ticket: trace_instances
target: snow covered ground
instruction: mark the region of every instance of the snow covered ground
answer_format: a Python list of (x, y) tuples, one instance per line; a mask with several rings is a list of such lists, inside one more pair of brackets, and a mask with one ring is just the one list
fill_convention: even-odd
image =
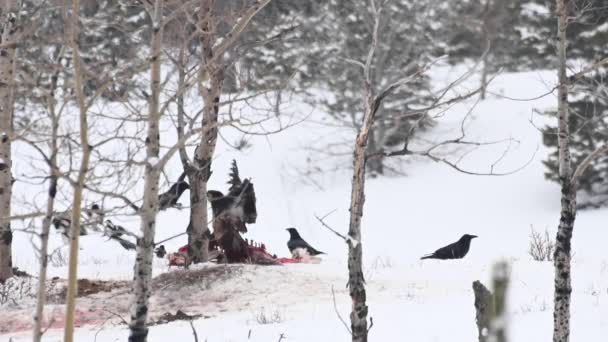
[[(500, 159), (509, 142), (479, 148), (466, 155), (459, 165), (469, 170), (486, 173), (496, 161), (495, 172), (512, 171), (532, 160), (523, 170), (507, 176), (473, 176), (460, 173), (438, 162), (417, 158), (402, 165), (406, 177), (384, 177), (368, 180), (363, 225), (363, 244), (370, 315), (374, 323), (370, 333), (370, 340), (472, 341), (477, 338), (471, 283), (479, 279), (488, 286), (492, 263), (506, 258), (512, 269), (508, 306), (511, 341), (549, 340), (552, 333), (553, 268), (550, 262), (534, 262), (527, 253), (531, 226), (540, 231), (549, 230), (554, 235), (559, 215), (559, 187), (544, 179), (542, 161), (548, 153), (541, 143), (541, 135), (536, 126), (543, 127), (548, 119), (532, 113), (556, 105), (554, 94), (534, 101), (514, 101), (492, 96), (475, 106), (475, 99), (453, 106), (438, 121), (438, 125), (423, 138), (433, 141), (458, 137), (462, 117), (472, 108), (472, 115), (466, 125), (468, 140), (493, 141), (512, 138), (508, 153)], [(222, 142), (215, 161), (211, 188), (224, 189), (230, 161), (236, 157), (242, 174), (253, 179), (258, 201), (258, 222), (249, 228), (248, 238), (264, 242), (270, 251), (281, 256), (286, 255), (287, 227), (297, 227), (303, 237), (314, 246), (328, 253), (320, 265), (246, 266), (239, 268), (236, 276), (218, 279), (187, 295), (160, 291), (152, 300), (153, 316), (180, 309), (187, 313), (205, 315), (193, 323), (200, 341), (218, 342), (239, 341), (296, 341), (347, 341), (348, 334), (335, 310), (348, 322), (349, 300), (346, 284), (346, 245), (319, 224), (314, 216), (336, 211), (327, 218), (328, 224), (342, 232), (347, 231), (351, 176), (348, 170), (340, 170), (315, 180), (315, 187), (298, 175), (315, 163), (331, 164), (309, 149), (321, 139), (330, 139), (336, 130), (310, 121), (271, 136), (250, 138), (253, 147), (242, 152), (234, 152)], [(583, 211), (577, 217), (573, 241), (574, 261), (573, 270), (572, 341), (605, 341), (608, 334), (608, 252), (606, 248), (608, 209)], [(116, 290), (110, 294), (82, 298), (76, 308), (102, 313), (89, 323), (77, 329), (77, 341), (106, 341), (125, 340), (129, 332), (116, 316), (108, 317), (108, 310), (127, 318), (125, 293)], [(133, 254), (101, 241), (95, 235), (82, 238), (80, 277), (94, 279), (130, 280), (132, 276)], [(553, 73), (519, 73), (499, 76), (490, 87), (492, 92), (515, 98), (533, 98), (553, 87)], [(465, 259), (456, 261), (418, 260), (421, 256), (457, 239), (466, 233), (478, 235)], [(149, 341), (193, 341), (192, 330), (187, 321), (151, 326)], [(188, 222), (188, 210), (170, 209), (159, 214), (157, 240), (182, 232)], [(33, 275), (38, 271), (28, 235), (17, 233), (14, 242), (14, 264)], [(0, 323), (9, 317), (27, 317), (30, 310), (27, 299), (21, 306), (5, 306), (0, 313)], [(30, 339), (29, 331), (0, 333), (0, 341), (25, 341)], [(59, 264), (50, 268), (50, 276), (65, 277), (68, 268)], [(61, 341), (61, 329), (50, 329), (45, 335), (45, 341)], [(168, 272), (166, 261), (155, 259), (155, 275)], [(286, 108), (303, 116), (312, 110), (301, 105)], [(168, 251), (186, 243), (184, 237), (166, 243)], [(227, 129), (222, 133), (229, 140), (239, 135)], [(443, 151), (461, 154), (467, 151), (459, 147)], [(136, 230), (137, 220), (132, 218), (125, 225)], [(179, 163), (176, 159), (171, 174), (179, 175)], [(55, 235), (52, 243), (57, 246), (62, 240)], [(46, 311), (61, 310), (62, 306), (51, 306)]]

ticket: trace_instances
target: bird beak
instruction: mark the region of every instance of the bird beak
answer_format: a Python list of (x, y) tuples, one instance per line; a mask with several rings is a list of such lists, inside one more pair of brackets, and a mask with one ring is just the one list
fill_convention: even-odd
[(479, 236), (473, 235), (472, 234), (471, 238), (476, 238)]

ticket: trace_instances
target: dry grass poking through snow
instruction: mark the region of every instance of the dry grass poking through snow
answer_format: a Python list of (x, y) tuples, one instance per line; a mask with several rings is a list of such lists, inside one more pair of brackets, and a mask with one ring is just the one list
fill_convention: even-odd
[(182, 269), (162, 274), (154, 278), (152, 282), (153, 291), (179, 291), (192, 286), (205, 290), (210, 288), (213, 283), (223, 282), (242, 275), (244, 265), (219, 265), (190, 270)]

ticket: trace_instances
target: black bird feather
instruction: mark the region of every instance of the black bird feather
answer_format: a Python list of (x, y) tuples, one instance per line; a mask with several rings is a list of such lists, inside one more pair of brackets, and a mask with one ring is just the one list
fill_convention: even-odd
[(177, 182), (172, 185), (169, 190), (164, 193), (160, 194), (158, 198), (159, 200), (159, 210), (164, 210), (178, 205), (178, 201), (181, 196), (185, 190), (190, 189), (189, 184), (184, 180), (185, 176), (185, 171), (179, 178)]

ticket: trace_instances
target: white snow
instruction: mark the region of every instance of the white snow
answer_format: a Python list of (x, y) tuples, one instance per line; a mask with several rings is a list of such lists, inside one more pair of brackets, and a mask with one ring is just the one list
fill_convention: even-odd
[[(469, 152), (463, 147), (451, 147), (440, 152), (448, 158), (459, 159), (452, 153), (467, 154), (458, 165), (471, 171), (486, 172), (500, 158), (494, 169), (499, 172), (511, 171), (533, 159), (523, 170), (504, 177), (469, 176), (427, 159), (414, 158), (398, 164), (407, 176), (367, 179), (362, 241), (369, 312), (374, 321), (369, 341), (472, 341), (477, 339), (472, 281), (479, 280), (489, 287), (493, 263), (508, 260), (511, 269), (506, 321), (511, 341), (550, 341), (552, 333), (553, 263), (533, 261), (527, 253), (531, 226), (554, 233), (559, 220), (559, 186), (545, 180), (542, 161), (547, 154), (536, 126), (542, 127), (551, 120), (532, 113), (556, 106), (554, 94), (534, 101), (513, 101), (492, 96), (476, 105), (466, 125), (468, 140), (493, 141), (513, 137), (507, 155), (500, 159), (509, 143), (479, 147)], [(271, 253), (288, 256), (286, 227), (297, 227), (305, 241), (327, 253), (318, 265), (246, 266), (235, 271), (237, 275), (198, 285), (199, 292), (157, 290), (151, 300), (152, 317), (180, 308), (185, 312), (207, 316), (193, 321), (200, 341), (216, 342), (247, 341), (282, 341), (345, 341), (350, 338), (337, 313), (348, 323), (350, 306), (348, 291), (345, 242), (320, 225), (314, 214), (337, 211), (323, 220), (335, 230), (347, 235), (351, 176), (347, 167), (339, 167), (336, 172), (320, 176), (303, 172), (320, 165), (329, 167), (335, 160), (311, 151), (311, 147), (336, 137), (354, 140), (354, 132), (319, 124), (319, 112), (308, 122), (269, 137), (250, 137), (253, 148), (237, 153), (224, 144), (241, 136), (236, 130), (222, 127), (210, 188), (225, 191), (231, 159), (237, 159), (241, 176), (251, 177), (257, 194), (258, 222), (250, 226), (246, 238), (265, 243)], [(608, 335), (608, 255), (606, 251), (608, 209), (581, 211), (575, 220), (571, 341), (603, 341)], [(131, 280), (134, 254), (96, 236), (83, 236), (79, 271), (82, 278)], [(500, 75), (490, 87), (492, 92), (515, 98), (533, 98), (553, 87), (553, 72)], [(474, 105), (475, 99), (452, 107), (438, 119), (438, 125), (412, 147), (459, 136), (461, 119)], [(77, 341), (105, 341), (126, 340), (129, 330), (115, 317), (77, 328)], [(128, 319), (125, 291), (79, 299), (77, 307), (93, 309), (97, 319), (106, 318), (108, 308)], [(454, 261), (418, 260), (423, 255), (457, 239), (465, 233), (478, 235), (465, 259)], [(158, 214), (157, 241), (183, 231), (188, 224), (188, 210), (169, 209)], [(194, 341), (189, 323), (183, 321), (150, 327), (149, 341)], [(13, 264), (34, 274), (38, 269), (27, 234), (15, 234)], [(22, 308), (1, 308), (0, 321), (6, 323), (9, 317), (26, 319), (32, 313), (25, 300)], [(29, 331), (0, 333), (0, 341), (30, 341)], [(296, 102), (285, 105), (289, 111), (308, 115), (312, 109)], [(45, 341), (62, 341), (62, 330), (50, 329), (45, 335)], [(455, 75), (443, 70), (435, 74), (438, 88)], [(67, 267), (50, 265), (50, 276), (66, 277)], [(168, 271), (166, 261), (155, 259), (155, 276)], [(165, 243), (170, 252), (186, 242), (185, 236)], [(137, 216), (119, 222), (134, 231), (138, 226)], [(168, 163), (175, 178), (181, 173), (179, 159)], [(60, 318), (62, 306), (48, 306), (47, 312), (57, 311)], [(349, 166), (350, 153), (338, 162)], [(61, 243), (56, 234), (51, 241), (54, 247)], [(187, 196), (179, 200), (186, 206)]]
[(148, 158), (148, 163), (153, 167), (157, 166), (159, 162), (159, 158), (155, 157), (152, 157)]

